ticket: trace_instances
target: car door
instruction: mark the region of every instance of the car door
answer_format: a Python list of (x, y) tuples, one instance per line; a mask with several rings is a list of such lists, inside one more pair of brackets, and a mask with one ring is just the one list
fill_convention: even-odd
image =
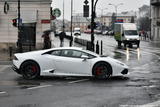
[(85, 60), (82, 58), (81, 57), (81, 56), (86, 53), (84, 53), (80, 51), (76, 50), (68, 49), (64, 49), (66, 50), (62, 50), (61, 55), (62, 56), (55, 58), (57, 59), (53, 61), (55, 62), (57, 68), (58, 68), (61, 73), (64, 73), (74, 75), (90, 75), (91, 73), (91, 65), (92, 59), (89, 59)]

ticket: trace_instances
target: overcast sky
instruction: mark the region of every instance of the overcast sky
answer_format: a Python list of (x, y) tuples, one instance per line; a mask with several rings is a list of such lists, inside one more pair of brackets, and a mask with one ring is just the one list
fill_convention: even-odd
[[(150, 4), (150, 0), (98, 0), (97, 7), (97, 13), (100, 14), (101, 14), (101, 9), (103, 9), (103, 14), (107, 13), (108, 12), (115, 12), (115, 7), (111, 5), (108, 5), (109, 3), (117, 5), (117, 4), (122, 3), (124, 4), (120, 6), (118, 6), (118, 13), (124, 11), (129, 11), (133, 10), (134, 11), (138, 11), (138, 8), (145, 4), (148, 5)], [(83, 9), (84, 1), (86, 0), (73, 0), (73, 12), (76, 13), (83, 13)], [(65, 7), (64, 8), (65, 11), (64, 14), (65, 19), (70, 20), (71, 7), (70, 3), (71, 5), (71, 0), (64, 0)], [(53, 9), (55, 8), (59, 8), (62, 12), (63, 10), (63, 0), (51, 0), (53, 1), (52, 4)], [(91, 0), (87, 0), (89, 1), (89, 5), (91, 4)], [(62, 16), (61, 14), (61, 17), (57, 18), (59, 19), (62, 19)], [(97, 0), (93, 0), (95, 1)], [(105, 9), (106, 8), (108, 9)]]

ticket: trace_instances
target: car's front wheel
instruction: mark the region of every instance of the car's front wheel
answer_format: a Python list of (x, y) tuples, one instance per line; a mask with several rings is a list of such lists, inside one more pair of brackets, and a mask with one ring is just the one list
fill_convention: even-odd
[(106, 79), (110, 77), (112, 73), (112, 69), (110, 65), (108, 63), (102, 62), (98, 62), (100, 63), (95, 64), (93, 68), (93, 74), (96, 78), (101, 79)]
[(28, 61), (24, 63), (23, 63), (21, 67), (21, 71), (24, 78), (30, 80), (31, 79), (35, 79), (39, 77), (40, 75), (40, 69), (37, 63), (36, 63), (32, 61)]

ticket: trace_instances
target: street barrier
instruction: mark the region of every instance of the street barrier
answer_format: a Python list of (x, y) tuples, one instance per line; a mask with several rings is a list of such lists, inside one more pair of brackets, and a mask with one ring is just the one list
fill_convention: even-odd
[[(86, 40), (78, 37), (75, 37), (73, 42), (77, 43), (83, 46), (86, 46), (86, 49), (92, 51), (92, 46), (91, 48), (92, 44), (91, 46), (91, 41)], [(101, 54), (102, 56), (103, 52), (103, 43), (101, 40), (101, 52), (99, 52), (100, 46), (98, 43), (98, 42), (97, 40), (96, 48), (96, 52), (97, 54)], [(71, 36), (67, 35), (66, 34), (66, 39), (67, 39), (71, 40)]]

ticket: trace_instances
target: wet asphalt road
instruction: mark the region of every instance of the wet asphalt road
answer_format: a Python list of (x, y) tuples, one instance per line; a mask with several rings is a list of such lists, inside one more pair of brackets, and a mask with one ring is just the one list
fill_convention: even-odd
[(112, 77), (107, 80), (98, 80), (93, 78), (87, 77), (43, 77), (38, 80), (24, 80), (21, 76), (17, 74), (11, 69), (11, 65), (0, 65), (0, 107), (123, 107), (129, 105), (142, 105), (154, 102), (160, 99), (160, 46), (156, 45), (159, 43), (148, 42), (146, 41), (142, 41), (139, 50), (135, 47), (126, 49), (117, 49), (116, 43), (112, 37), (109, 37), (97, 35), (96, 39), (100, 40), (102, 39), (104, 43), (104, 53), (127, 64), (130, 68), (130, 74), (123, 77), (121, 76)]

